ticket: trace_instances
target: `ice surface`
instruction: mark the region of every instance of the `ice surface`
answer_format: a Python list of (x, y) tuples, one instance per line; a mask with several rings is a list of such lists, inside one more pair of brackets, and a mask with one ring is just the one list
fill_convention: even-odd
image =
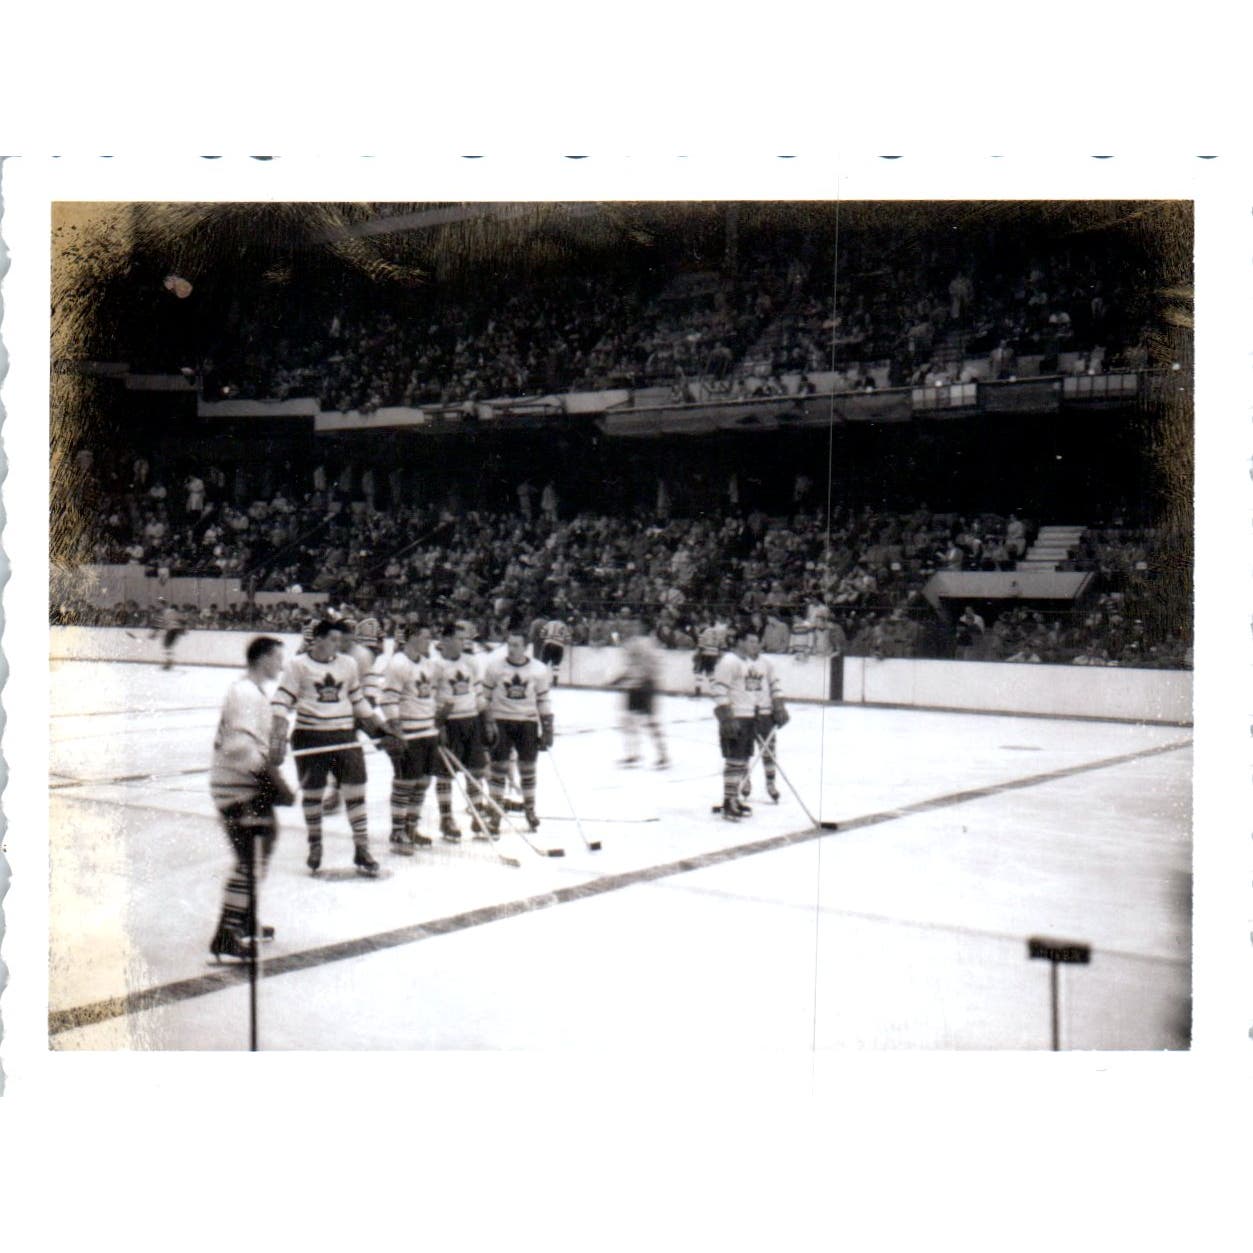
[[(780, 764), (812, 813), (846, 828), (757, 853), (702, 859), (765, 838), (805, 832), (812, 825), (782, 779), (783, 802), (770, 805), (757, 769), (751, 820), (729, 825), (709, 812), (721, 795), (721, 766), (709, 701), (671, 696), (660, 701), (672, 768), (621, 768), (620, 694), (558, 688), (556, 750), (539, 760), (541, 834), (562, 841), (568, 855), (506, 867), (484, 843), (438, 844), (408, 860), (387, 855), (389, 761), (370, 752), (369, 817), (374, 851), (390, 873), (384, 880), (309, 877), (299, 809), (281, 810), (281, 840), (263, 890), (262, 916), (278, 930), (260, 999), (263, 1047), (300, 1049), (1047, 1048), (1050, 1040), (1049, 964), (1026, 959), (1026, 936), (1043, 933), (1093, 944), (1093, 962), (1062, 971), (1063, 1045), (1073, 1048), (1161, 1048), (1187, 1045), (1190, 943), (1190, 733), (1181, 728), (801, 704), (780, 738)], [(207, 790), (207, 765), (221, 698), (233, 676), (222, 669), (66, 662), (52, 666), (51, 821), (51, 1009), (54, 1014), (191, 980), (191, 995), (54, 1033), (55, 1048), (236, 1049), (247, 1045), (247, 987), (210, 987), (207, 957), (230, 855)], [(326, 866), (347, 868), (352, 844), (343, 811), (325, 819)], [(598, 853), (585, 850), (554, 769), (564, 783)], [(423, 829), (436, 833), (434, 788), (429, 791)], [(401, 941), (372, 952), (370, 938), (399, 932)], [(584, 896), (570, 891), (609, 878), (609, 889)], [(497, 905), (506, 916), (459, 917)]]

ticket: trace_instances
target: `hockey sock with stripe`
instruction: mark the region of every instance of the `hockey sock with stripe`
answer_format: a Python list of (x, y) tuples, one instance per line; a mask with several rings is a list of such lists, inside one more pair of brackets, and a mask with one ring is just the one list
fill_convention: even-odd
[(302, 797), (302, 809), (310, 842), (320, 842), (322, 838), (322, 823), (323, 803), (321, 794), (304, 793)]
[(537, 767), (535, 762), (522, 762), (519, 768), (522, 796), (524, 805), (528, 810), (535, 808)]
[(407, 780), (393, 779), (390, 802), (392, 834), (403, 834), (406, 823), (406, 817), (412, 801), (413, 783)]
[(414, 784), (409, 810), (410, 814), (416, 819), (422, 810), (431, 780), (429, 776), (422, 776)]
[(493, 763), (490, 770), (490, 780), (489, 785), (491, 797), (499, 807), (503, 804), (504, 794), (507, 777), (507, 770), (503, 763), (499, 765)]
[(219, 924), (219, 930), (229, 930), (242, 935), (247, 932), (249, 920), (249, 888), (251, 876), (250, 866), (239, 862), (232, 871), (227, 881)]
[(439, 812), (442, 818), (451, 817), (452, 807), (452, 779), (443, 775), (436, 777), (436, 793)]
[(365, 792), (363, 785), (345, 785), (342, 789), (345, 811), (351, 826), (354, 844), (364, 845), (368, 839), (367, 818)]

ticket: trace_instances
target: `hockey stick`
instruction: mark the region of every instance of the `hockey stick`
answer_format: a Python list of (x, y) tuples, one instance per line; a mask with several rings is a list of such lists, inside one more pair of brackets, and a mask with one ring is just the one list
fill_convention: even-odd
[(774, 727), (764, 741), (759, 737), (755, 737), (756, 746), (746, 769), (744, 779), (740, 786), (740, 796), (748, 796), (750, 788), (752, 772), (759, 760), (763, 760), (768, 752), (772, 751), (778, 728)]
[[(764, 755), (778, 730), (774, 727), (764, 743), (760, 737), (755, 737), (755, 747), (745, 770), (744, 777), (740, 784), (736, 794), (739, 799), (750, 795), (751, 774), (756, 764)], [(711, 813), (722, 813), (722, 804), (711, 806)]]
[[(537, 855), (549, 857), (561, 857), (565, 855), (565, 849), (559, 846), (543, 846), (532, 840), (529, 832), (524, 831), (513, 822), (504, 809), (491, 794), (489, 790), (485, 790), (482, 794), (488, 805), (500, 821), (504, 821), (508, 826), (511, 833), (518, 835)], [(469, 774), (465, 767), (449, 749), (441, 746), (439, 751), (445, 755), (450, 766), (461, 772)]]
[(586, 834), (557, 765), (554, 752), (550, 748), (547, 755), (575, 822), (579, 834), (587, 848), (592, 851), (601, 851), (602, 845), (599, 840), (592, 841)]
[(814, 829), (829, 830), (838, 830), (838, 823), (831, 821), (819, 821), (811, 812), (786, 773), (776, 759), (775, 766), (810, 821)]
[[(470, 796), (467, 788), (463, 783), (460, 776), (461, 772), (455, 765), (448, 750), (441, 745), (438, 752), (456, 787), (476, 823), (486, 831), (486, 824), (479, 810)], [(497, 849), (496, 854), (502, 862), (516, 868), (521, 867), (521, 860)]]

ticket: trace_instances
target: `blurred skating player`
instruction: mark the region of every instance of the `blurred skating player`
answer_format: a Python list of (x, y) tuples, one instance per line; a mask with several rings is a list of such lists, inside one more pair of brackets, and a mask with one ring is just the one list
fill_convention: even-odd
[[(776, 772), (777, 732), (791, 719), (781, 695), (781, 682), (770, 659), (761, 654), (760, 640), (755, 634), (748, 634), (745, 639), (745, 653), (752, 669), (746, 681), (751, 690), (756, 685), (756, 702), (754, 726), (754, 740), (760, 746), (767, 793), (776, 804), (781, 797), (776, 785)], [(749, 796), (751, 788), (751, 776), (746, 772), (741, 792), (743, 796)]]
[[(376, 618), (368, 617), (355, 624), (343, 622), (343, 651), (356, 665), (363, 695), (371, 708), (377, 709), (385, 661), (382, 655), (382, 641), (381, 626)], [(333, 777), (323, 803), (323, 813), (328, 815), (338, 811), (341, 801), (337, 779)]]
[(365, 759), (355, 733), (357, 719), (386, 733), (382, 719), (365, 701), (355, 661), (341, 652), (342, 626), (326, 619), (315, 627), (309, 651), (288, 661), (273, 697), (274, 723), (271, 734), (271, 762), (277, 767), (286, 752), (289, 713), (295, 711), (296, 723), (291, 739), (292, 751), (319, 750), (297, 758), (303, 810), (309, 840), (308, 868), (316, 874), (322, 862), (323, 795), (330, 772), (339, 780), (354, 842), (354, 864), (363, 874), (376, 875), (379, 869), (369, 850), (365, 795), (366, 783)]
[[(463, 624), (449, 623), (443, 627), (439, 644), (440, 655), (437, 719), (442, 727), (442, 738), (452, 758), (466, 768), (465, 790), (474, 808), (471, 813), (472, 832), (484, 836), (483, 824), (473, 811), (481, 809), (487, 766), (487, 755), (483, 728), (485, 699), (483, 694), (481, 670), (474, 656), (463, 648)], [(452, 814), (453, 778), (449, 763), (437, 753), (436, 770), (436, 792), (440, 816), (440, 830), (444, 840), (454, 843), (462, 838)]]
[(625, 672), (618, 681), (626, 687), (626, 705), (623, 716), (623, 728), (626, 745), (626, 755), (621, 763), (628, 766), (637, 764), (640, 760), (639, 743), (641, 723), (649, 731), (657, 751), (656, 768), (665, 769), (669, 763), (663, 731), (655, 714), (654, 705), (660, 663), (657, 651), (641, 623), (633, 622), (628, 630), (624, 646)]
[(712, 683), (712, 677), (720, 655), (725, 646), (726, 632), (710, 621), (702, 626), (697, 635), (697, 647), (693, 659), (694, 683), (694, 695), (698, 696), (702, 695), (702, 681)]
[(151, 638), (155, 638), (161, 633), (164, 658), (162, 669), (169, 670), (173, 668), (173, 651), (175, 643), (185, 632), (181, 614), (163, 597), (158, 596)]
[[(263, 685), (275, 681), (283, 667), (282, 642), (263, 636), (253, 640), (246, 649), (247, 674), (233, 683), (225, 698), (216, 733), (209, 784), (212, 798), (219, 812), (236, 860), (225, 887), (222, 909), (210, 950), (214, 957), (248, 958), (255, 943), (250, 915), (254, 906), (254, 866), (264, 875), (276, 838), (275, 805), (290, 805), (295, 798), (276, 768), (269, 763), (271, 728), (274, 714)], [(262, 937), (272, 939), (273, 929), (264, 927)], [(261, 842), (259, 866), (254, 841)]]
[(563, 660), (566, 646), (570, 638), (570, 629), (563, 620), (555, 618), (545, 623), (541, 631), (542, 645), (540, 660), (552, 670), (552, 685), (557, 686), (559, 668)]
[[(522, 629), (511, 629), (507, 636), (505, 655), (491, 657), (483, 675), (483, 690), (486, 703), (484, 725), (491, 752), (489, 788), (497, 807), (502, 808), (511, 752), (516, 751), (525, 817), (532, 831), (538, 829), (539, 821), (535, 808), (537, 755), (541, 747), (546, 750), (553, 746), (554, 725), (550, 696), (551, 674), (547, 666), (527, 656), (527, 635)], [(489, 819), (489, 831), (499, 833), (499, 812), (495, 808)]]
[(724, 785), (723, 800), (718, 808), (725, 820), (734, 821), (751, 815), (751, 809), (740, 801), (740, 793), (752, 755), (758, 694), (763, 684), (763, 674), (748, 657), (751, 642), (759, 640), (754, 632), (734, 637), (731, 650), (718, 661), (712, 680), (721, 751), (724, 761), (723, 781)]
[(395, 768), (391, 796), (391, 827), (390, 846), (393, 853), (412, 855), (414, 843), (429, 845), (432, 841), (418, 831), (418, 818), (438, 760), (437, 694), (440, 678), (440, 661), (430, 655), (432, 632), (427, 625), (420, 623), (408, 627), (402, 649), (390, 658), (383, 676), (380, 705), (389, 733), (403, 745), (393, 758)]

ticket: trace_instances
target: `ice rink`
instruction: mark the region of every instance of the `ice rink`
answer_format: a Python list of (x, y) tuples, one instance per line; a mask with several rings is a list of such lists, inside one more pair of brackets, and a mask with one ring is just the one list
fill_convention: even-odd
[[(787, 785), (778, 806), (766, 800), (759, 768), (753, 780), (753, 818), (732, 825), (709, 813), (720, 797), (721, 771), (711, 701), (673, 695), (660, 700), (673, 766), (621, 768), (620, 694), (558, 688), (556, 749), (539, 760), (540, 838), (563, 846), (564, 858), (541, 858), (520, 845), (521, 867), (502, 864), (497, 845), (468, 841), (400, 858), (388, 853), (390, 761), (368, 752), (370, 837), (385, 876), (369, 881), (348, 873), (352, 844), (343, 810), (325, 820), (325, 876), (308, 875), (300, 808), (282, 809), (279, 845), (263, 888), (262, 919), (275, 927), (260, 993), (260, 1044), (267, 1049), (631, 1049), (1050, 1048), (1052, 1022), (1050, 963), (1027, 958), (1027, 937), (1043, 935), (1092, 945), (1091, 963), (1060, 968), (1060, 1031), (1062, 1048), (1187, 1048), (1190, 1022), (1191, 732), (1187, 728), (797, 703), (780, 743), (781, 766), (812, 813), (840, 830), (816, 831)], [(50, 1042), (55, 1049), (240, 1049), (248, 1047), (247, 972), (208, 959), (230, 855), (206, 786), (219, 702), (234, 675), (226, 669), (89, 662), (52, 663)], [(428, 794), (422, 829), (436, 832), (434, 788)], [(571, 811), (602, 850), (587, 850)]]

